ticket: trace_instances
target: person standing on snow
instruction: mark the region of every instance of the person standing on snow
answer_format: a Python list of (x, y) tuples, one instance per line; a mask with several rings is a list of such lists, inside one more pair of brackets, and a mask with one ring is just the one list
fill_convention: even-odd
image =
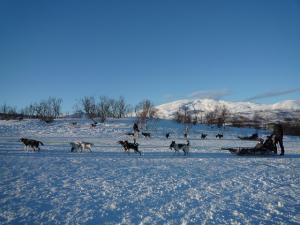
[(134, 136), (134, 140), (136, 140), (138, 138), (140, 130), (139, 130), (137, 122), (136, 124), (135, 122), (133, 126)]
[(283, 141), (283, 128), (281, 124), (275, 124), (273, 128), (273, 131), (272, 136), (274, 135), (275, 140), (275, 144), (279, 143), (281, 150), (281, 154), (279, 155), (283, 156), (285, 152), (284, 150)]
[(134, 123), (133, 128), (134, 132), (139, 132), (140, 131), (138, 127), (138, 124), (136, 123)]

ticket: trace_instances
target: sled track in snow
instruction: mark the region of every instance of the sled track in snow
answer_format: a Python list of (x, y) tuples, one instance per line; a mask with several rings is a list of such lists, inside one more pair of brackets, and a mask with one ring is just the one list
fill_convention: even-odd
[[(72, 136), (62, 136), (58, 137), (52, 136), (48, 137), (50, 136), (43, 137), (45, 136), (37, 137), (39, 136), (35, 136), (31, 138), (33, 138), (42, 139), (40, 140), (47, 139), (57, 139), (57, 140), (61, 139), (66, 140), (71, 140), (86, 139), (93, 140), (91, 139), (99, 140), (104, 139), (102, 140), (107, 140), (107, 137), (87, 136), (74, 137)], [(216, 142), (223, 141), (235, 141), (252, 142), (252, 143), (257, 141), (255, 140), (243, 140), (236, 138), (220, 138), (222, 139), (216, 138), (208, 138), (204, 139), (198, 138), (188, 138), (188, 140), (193, 141), (218, 141)], [(156, 141), (167, 141), (171, 142), (172, 140), (179, 141), (183, 141), (187, 140), (185, 138), (177, 137), (173, 137), (168, 139), (164, 138), (157, 137), (147, 138), (142, 138), (144, 137), (137, 139), (142, 141), (146, 140), (151, 141), (151, 140)], [(1, 140), (5, 140), (7, 142), (17, 142), (20, 138), (21, 137), (1, 136), (0, 137), (0, 143), (4, 142)], [(300, 143), (300, 140), (292, 140), (288, 139), (288, 140), (284, 139), (284, 143)], [(121, 139), (131, 139), (133, 138), (129, 136), (126, 138), (124, 138), (124, 135), (119, 135), (120, 140)], [(55, 143), (66, 143), (62, 141), (55, 141), (57, 142), (52, 142)], [(49, 142), (47, 143), (52, 143), (50, 142)]]
[[(43, 153), (52, 154), (58, 156), (68, 156), (77, 154), (88, 157), (86, 154), (91, 154), (87, 151), (71, 153), (70, 150), (70, 146), (69, 142), (74, 141), (78, 139), (94, 143), (92, 150), (93, 156), (100, 157), (102, 153), (104, 158), (105, 157), (112, 153), (118, 154), (110, 156), (123, 157), (127, 157), (121, 145), (116, 143), (112, 138), (109, 139), (90, 137), (85, 140), (84, 138), (64, 137), (66, 140), (62, 142), (62, 137), (42, 137), (37, 139), (43, 141), (44, 145), (39, 147), (41, 148), (40, 155), (46, 155)], [(217, 157), (227, 155), (232, 157), (230, 153), (224, 150), (220, 152), (223, 146), (239, 147), (246, 143), (248, 146), (252, 146), (256, 143), (252, 141), (245, 141), (233, 139), (207, 139), (203, 140), (199, 139), (188, 139), (191, 140), (190, 153), (188, 157), (192, 157), (203, 158), (196, 154), (209, 154), (203, 156), (204, 158), (208, 157), (212, 158), (213, 157), (210, 153), (214, 154), (221, 153), (221, 155), (216, 155)], [(139, 144), (139, 150), (143, 152), (143, 157), (152, 157), (157, 158), (160, 156), (163, 158), (168, 157), (172, 157), (174, 153), (174, 150), (170, 150), (169, 145), (172, 139), (163, 139), (163, 140), (154, 138), (150, 139), (145, 139), (143, 138)], [(26, 152), (22, 143), (17, 141), (19, 137), (10, 137), (6, 139), (6, 137), (0, 137), (0, 154), (4, 155), (9, 154), (14, 154), (19, 155), (31, 153), (38, 153), (31, 150)], [(288, 157), (298, 158), (298, 156), (294, 150), (300, 141), (286, 141), (285, 144), (286, 154), (292, 154)], [(180, 156), (184, 154), (181, 150), (176, 154)], [(132, 155), (134, 151), (130, 150), (131, 151), (130, 155)], [(155, 156), (150, 154), (155, 153)], [(152, 144), (148, 142), (154, 142)]]

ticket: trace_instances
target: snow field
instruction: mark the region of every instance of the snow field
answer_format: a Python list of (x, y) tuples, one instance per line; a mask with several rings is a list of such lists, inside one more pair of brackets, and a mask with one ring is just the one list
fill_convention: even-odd
[[(172, 139), (182, 143), (182, 126), (168, 121), (159, 121), (152, 125), (150, 131), (155, 136), (151, 139), (139, 138), (143, 155), (124, 153), (120, 146), (115, 143), (119, 140), (127, 138), (124, 133), (131, 130), (132, 120), (110, 121), (91, 130), (87, 121), (80, 121), (78, 126), (72, 127), (69, 120), (62, 120), (46, 127), (38, 121), (29, 120), (20, 122), (0, 122), (0, 224), (39, 224), (43, 223), (64, 224), (300, 224), (300, 152), (298, 146), (299, 138), (285, 137), (286, 157), (239, 157), (218, 149), (225, 146), (252, 146), (256, 142), (243, 142), (236, 139), (236, 135), (250, 135), (253, 130), (229, 128), (223, 132), (226, 140), (215, 140), (214, 135), (220, 131), (199, 126), (191, 129), (190, 136), (192, 145), (189, 156), (184, 157), (182, 152), (176, 154), (167, 148)], [(22, 145), (16, 141), (21, 136), (32, 137), (43, 141), (45, 145), (40, 152), (25, 152)], [(96, 146), (91, 153), (70, 153), (69, 142), (77, 139), (94, 142)], [(209, 140), (199, 140), (202, 130), (209, 134)], [(171, 129), (173, 133), (168, 141), (164, 137), (164, 133)]]

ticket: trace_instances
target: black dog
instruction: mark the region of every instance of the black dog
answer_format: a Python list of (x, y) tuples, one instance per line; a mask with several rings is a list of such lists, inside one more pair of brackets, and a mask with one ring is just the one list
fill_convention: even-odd
[(202, 132), (201, 137), (201, 139), (206, 139), (207, 135), (208, 134), (203, 134)]
[(40, 151), (39, 144), (43, 145), (41, 146), (45, 145), (40, 141), (34, 140), (33, 139), (21, 138), (20, 140), (25, 146), (27, 151), (28, 146), (32, 148), (35, 152), (36, 150)]
[(218, 134), (217, 133), (216, 138), (222, 139), (220, 138), (223, 138), (223, 134)]
[(132, 149), (133, 149), (135, 153), (139, 153), (141, 156), (141, 151), (138, 150), (138, 148), (139, 144), (137, 143), (131, 143), (126, 140), (124, 141), (119, 141), (118, 143), (122, 145), (124, 149), (124, 151), (129, 153), (129, 150)]
[(92, 123), (91, 126), (91, 128), (95, 128), (97, 125), (97, 123)]
[(171, 133), (166, 133), (166, 135), (165, 135), (167, 139), (169, 138), (170, 134)]
[(150, 138), (151, 136), (151, 134), (150, 133), (142, 132), (142, 135), (146, 138)]
[(187, 139), (187, 144), (176, 144), (175, 141), (172, 141), (169, 147), (170, 147), (171, 150), (174, 149), (176, 153), (177, 152), (180, 150), (183, 150), (185, 156), (186, 155), (189, 153), (189, 148), (190, 144), (188, 140)]

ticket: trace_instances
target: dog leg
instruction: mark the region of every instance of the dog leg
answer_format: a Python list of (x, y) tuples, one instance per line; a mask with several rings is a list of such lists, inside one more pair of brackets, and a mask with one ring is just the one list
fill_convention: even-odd
[(141, 157), (141, 152), (140, 151), (136, 149), (135, 152), (136, 154), (139, 153)]

